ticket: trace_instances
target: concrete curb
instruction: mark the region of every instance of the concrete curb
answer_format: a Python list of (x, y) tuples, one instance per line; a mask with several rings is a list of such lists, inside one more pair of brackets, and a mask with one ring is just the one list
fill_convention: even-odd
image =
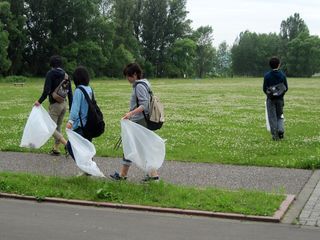
[[(140, 211), (144, 211), (164, 213), (168, 213), (186, 215), (195, 216), (212, 217), (239, 220), (249, 221), (253, 221), (270, 222), (279, 223), (292, 202), (294, 201), (295, 197), (294, 195), (286, 195), (286, 199), (282, 203), (279, 208), (272, 217), (264, 216), (258, 216), (238, 214), (228, 213), (215, 212), (195, 210), (190, 210), (170, 208), (166, 208), (147, 206), (124, 204), (120, 204), (105, 202), (97, 202), (89, 201), (75, 200), (56, 198), (47, 197), (40, 200), (45, 202), (65, 204), (101, 207), (123, 209)], [(15, 194), (1, 193), (0, 191), (0, 198), (7, 198), (23, 200), (36, 201), (40, 201), (35, 197), (31, 196), (27, 196)]]

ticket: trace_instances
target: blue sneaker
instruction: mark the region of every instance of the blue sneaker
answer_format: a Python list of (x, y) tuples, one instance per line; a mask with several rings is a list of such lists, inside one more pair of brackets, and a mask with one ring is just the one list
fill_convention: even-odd
[(117, 172), (116, 172), (113, 174), (109, 175), (112, 179), (117, 181), (126, 180), (127, 178), (128, 177), (124, 177), (120, 176), (121, 175)]

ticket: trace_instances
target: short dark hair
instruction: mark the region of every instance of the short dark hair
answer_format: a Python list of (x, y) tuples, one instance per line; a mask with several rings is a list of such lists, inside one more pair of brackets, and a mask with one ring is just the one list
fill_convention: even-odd
[(275, 69), (279, 67), (280, 63), (280, 59), (277, 57), (272, 57), (269, 61), (269, 66), (273, 69)]
[(54, 55), (50, 57), (50, 66), (54, 68), (62, 67), (62, 58), (58, 55)]
[(89, 74), (86, 68), (87, 67), (82, 66), (78, 66), (75, 70), (73, 74), (73, 79), (76, 86), (81, 85), (88, 86), (90, 81)]
[(141, 79), (142, 77), (142, 70), (140, 66), (138, 65), (140, 64), (135, 63), (131, 63), (129, 64), (124, 68), (123, 72), (124, 76), (128, 76), (132, 77), (135, 73), (137, 75), (137, 79)]

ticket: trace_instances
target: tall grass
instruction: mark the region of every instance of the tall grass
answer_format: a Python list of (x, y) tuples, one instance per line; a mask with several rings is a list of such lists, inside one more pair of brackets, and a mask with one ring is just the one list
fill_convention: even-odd
[[(320, 79), (315, 78), (307, 79), (288, 78), (289, 90), (285, 97), (285, 139), (281, 141), (272, 141), (270, 133), (266, 131), (265, 122), (265, 97), (262, 91), (262, 78), (230, 78), (226, 79), (194, 80), (151, 79), (154, 91), (165, 105), (166, 121), (162, 129), (156, 132), (166, 140), (166, 160), (173, 160), (248, 165), (286, 167), (311, 169), (320, 167), (320, 126), (319, 122), (320, 112)], [(0, 83), (1, 92), (0, 99), (0, 151), (31, 151), (19, 147), (20, 141), (25, 123), (35, 100), (39, 99), (43, 86), (43, 80), (35, 79), (29, 79), (23, 87), (16, 87), (9, 83)], [(94, 89), (98, 103), (104, 113), (107, 126), (106, 132), (100, 137), (93, 140), (97, 150), (97, 155), (104, 156), (120, 157), (122, 153), (121, 149), (114, 151), (114, 146), (120, 134), (120, 119), (128, 109), (131, 88), (127, 80), (103, 80), (93, 80), (91, 84)], [(31, 150), (37, 152), (48, 152), (53, 144), (51, 140), (39, 150)], [(43, 105), (47, 107), (47, 100)]]

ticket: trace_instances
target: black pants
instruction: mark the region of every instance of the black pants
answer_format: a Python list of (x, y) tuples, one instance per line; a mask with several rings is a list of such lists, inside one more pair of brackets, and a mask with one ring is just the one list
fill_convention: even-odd
[(279, 138), (279, 134), (284, 133), (284, 119), (283, 114), (284, 100), (283, 98), (275, 99), (269, 99), (268, 97), (267, 102), (267, 106), (268, 116), (270, 127), (271, 132), (272, 136), (274, 139), (278, 139)]

